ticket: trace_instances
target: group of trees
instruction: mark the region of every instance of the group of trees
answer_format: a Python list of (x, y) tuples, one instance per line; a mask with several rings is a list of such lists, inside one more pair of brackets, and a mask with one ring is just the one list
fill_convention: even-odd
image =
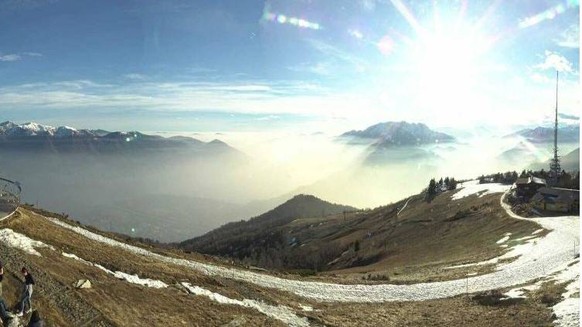
[[(510, 171), (503, 173), (498, 173), (486, 175), (482, 175), (478, 177), (479, 183), (492, 183), (511, 184), (515, 183), (518, 178), (525, 178), (532, 176), (548, 180), (550, 176), (550, 172), (543, 169), (538, 171), (524, 170), (519, 174), (515, 171)], [(567, 172), (563, 169), (558, 180), (556, 187), (575, 189), (579, 189), (580, 182), (579, 177), (579, 172)]]
[(481, 175), (478, 179), (478, 180), (480, 184), (487, 183), (492, 183), (511, 184), (515, 183), (517, 179), (523, 177), (520, 175), (515, 171), (511, 172), (512, 171), (507, 171), (509, 172), (501, 173), (500, 172), (493, 174), (485, 175)]
[[(554, 186), (558, 187), (574, 189), (579, 189), (580, 183), (579, 176), (579, 172), (567, 172), (563, 169), (558, 178), (558, 184)], [(548, 180), (550, 176), (550, 171), (542, 169), (538, 171), (533, 171), (529, 170), (527, 171), (523, 170), (522, 174), (525, 177), (530, 176), (530, 175)]]
[(442, 178), (437, 182), (434, 178), (430, 180), (427, 191), (427, 196), (432, 197), (436, 195), (441, 192), (448, 190), (452, 190), (456, 189), (457, 185), (457, 181), (453, 178), (445, 177), (447, 178)]

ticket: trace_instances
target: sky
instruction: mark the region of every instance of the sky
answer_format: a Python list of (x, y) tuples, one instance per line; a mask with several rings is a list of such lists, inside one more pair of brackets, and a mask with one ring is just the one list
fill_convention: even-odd
[(575, 0), (559, 1), (535, 0), (494, 1), (317, 0), (217, 0), (213, 1), (181, 0), (156, 1), (152, 0), (0, 0), (0, 120), (29, 121), (86, 128), (157, 131), (266, 131), (294, 129), (309, 132), (351, 130), (384, 121), (424, 122), (432, 127), (459, 127), (524, 125), (548, 123), (554, 110), (556, 69), (560, 71), (560, 111), (577, 119), (579, 112), (579, 2)]

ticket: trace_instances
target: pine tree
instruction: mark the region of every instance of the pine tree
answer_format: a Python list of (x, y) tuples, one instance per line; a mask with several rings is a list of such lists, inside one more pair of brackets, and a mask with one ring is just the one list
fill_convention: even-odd
[(434, 178), (430, 180), (427, 192), (429, 196), (434, 196), (436, 193), (436, 183)]
[(457, 186), (457, 181), (453, 178), (451, 178), (449, 182), (448, 189), (449, 190), (455, 190)]

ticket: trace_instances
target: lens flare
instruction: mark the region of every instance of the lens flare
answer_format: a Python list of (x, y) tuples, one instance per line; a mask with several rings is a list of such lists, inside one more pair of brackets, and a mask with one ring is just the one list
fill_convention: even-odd
[(568, 0), (544, 11), (535, 15), (526, 18), (520, 21), (518, 25), (522, 29), (536, 25), (544, 21), (553, 19), (566, 11), (566, 9), (578, 6), (580, 2), (577, 0)]
[(277, 14), (266, 10), (263, 15), (262, 20), (264, 21), (275, 22), (284, 25), (286, 24), (301, 28), (316, 30), (320, 30), (322, 26), (318, 23), (309, 21), (305, 19), (296, 17), (292, 17), (282, 14)]
[(422, 31), (422, 28), (418, 21), (411, 12), (405, 4), (400, 0), (391, 0), (392, 5), (393, 5), (414, 30), (418, 32)]
[(386, 35), (385, 35), (378, 41), (376, 45), (379, 51), (384, 55), (390, 55), (392, 52), (394, 48), (394, 42), (390, 36)]

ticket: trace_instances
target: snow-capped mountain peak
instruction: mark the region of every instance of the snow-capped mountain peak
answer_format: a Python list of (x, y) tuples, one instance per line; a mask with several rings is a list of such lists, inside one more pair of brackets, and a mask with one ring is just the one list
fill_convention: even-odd
[(1, 123), (0, 124), (0, 136), (4, 136), (10, 138), (15, 137), (38, 136), (46, 136), (58, 138), (78, 136), (86, 136), (92, 134), (85, 130), (78, 130), (72, 127), (66, 126), (54, 127), (49, 125), (45, 125), (34, 122), (29, 122), (21, 124), (16, 124), (10, 121), (6, 121)]
[(76, 136), (80, 134), (80, 133), (77, 129), (67, 126), (59, 126), (54, 133), (54, 136), (58, 138), (61, 137), (67, 137)]
[(52, 126), (39, 124), (34, 122), (28, 122), (18, 126), (20, 129), (24, 131), (26, 135), (44, 135), (46, 134), (53, 135), (56, 129)]
[(18, 125), (10, 121), (3, 121), (5, 122), (0, 123), (0, 133), (2, 133), (7, 130), (15, 127), (18, 126)]

